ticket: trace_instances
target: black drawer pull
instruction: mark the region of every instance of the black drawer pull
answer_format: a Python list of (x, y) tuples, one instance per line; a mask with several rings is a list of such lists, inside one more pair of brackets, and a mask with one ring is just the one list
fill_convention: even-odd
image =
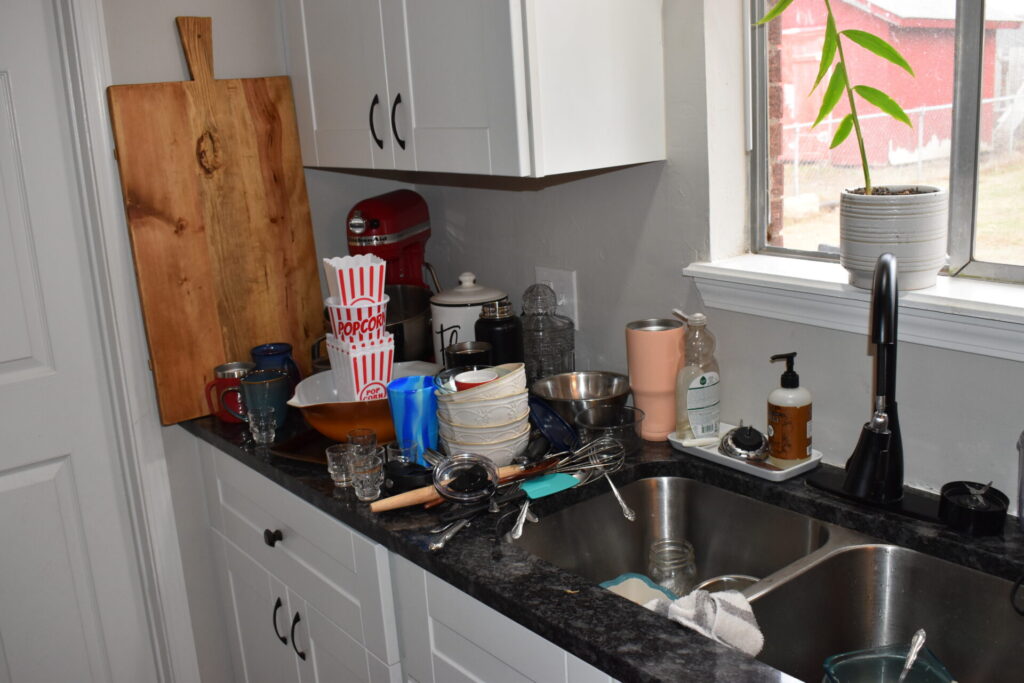
[(266, 545), (270, 547), (275, 547), (276, 543), (283, 540), (283, 535), (280, 529), (276, 530), (264, 529), (263, 535), (263, 539)]
[(282, 606), (282, 599), (278, 597), (274, 606), (272, 618), (273, 628), (276, 636), (282, 643), (287, 645), (288, 639), (280, 634), (278, 630), (276, 617), (279, 610)]
[(291, 626), (291, 632), (292, 646), (294, 651), (302, 660), (306, 660), (306, 652), (298, 650), (296, 646), (295, 633), (295, 629), (301, 618), (299, 613), (296, 611)]
[(382, 150), (384, 146), (384, 142), (382, 138), (378, 138), (375, 128), (373, 114), (376, 107), (380, 102), (379, 95), (375, 94), (374, 98), (373, 98), (369, 112), (369, 123), (371, 135), (377, 146)]

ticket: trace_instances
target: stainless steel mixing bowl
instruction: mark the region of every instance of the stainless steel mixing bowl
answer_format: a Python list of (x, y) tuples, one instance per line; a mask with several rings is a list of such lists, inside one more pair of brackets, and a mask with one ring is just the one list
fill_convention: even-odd
[(628, 377), (622, 374), (606, 371), (578, 371), (549, 376), (537, 380), (530, 388), (531, 393), (549, 403), (554, 410), (575, 429), (576, 423), (575, 418), (577, 414), (587, 408), (606, 406), (619, 407), (624, 406), (630, 394)]

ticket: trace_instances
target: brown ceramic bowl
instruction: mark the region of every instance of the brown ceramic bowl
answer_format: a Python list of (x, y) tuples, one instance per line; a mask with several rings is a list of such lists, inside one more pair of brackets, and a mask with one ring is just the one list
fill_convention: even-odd
[(347, 440), (348, 431), (358, 428), (369, 428), (375, 431), (378, 443), (385, 443), (395, 439), (395, 432), (387, 398), (369, 401), (346, 402), (338, 401), (332, 372), (328, 371), (315, 374), (301, 381), (296, 388), (295, 394), (288, 404), (299, 409), (307, 421), (316, 431), (333, 440), (343, 442)]

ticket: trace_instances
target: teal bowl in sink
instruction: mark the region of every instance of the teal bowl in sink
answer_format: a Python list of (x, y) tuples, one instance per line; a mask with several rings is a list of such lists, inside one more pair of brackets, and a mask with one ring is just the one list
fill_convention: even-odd
[[(860, 683), (866, 681), (885, 683), (898, 681), (906, 661), (908, 650), (908, 645), (891, 645), (882, 647), (844, 653), (832, 656), (825, 660), (825, 683)], [(924, 646), (919, 653), (907, 675), (903, 680), (907, 683), (951, 683), (954, 679), (945, 667), (928, 648)]]

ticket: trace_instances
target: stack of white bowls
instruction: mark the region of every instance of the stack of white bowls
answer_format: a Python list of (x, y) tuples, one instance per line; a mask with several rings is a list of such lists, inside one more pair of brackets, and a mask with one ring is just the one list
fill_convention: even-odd
[(484, 384), (458, 391), (451, 385), (442, 386), (437, 389), (439, 434), (442, 446), (449, 455), (468, 452), (487, 457), (500, 467), (511, 463), (514, 457), (522, 453), (527, 447), (530, 433), (528, 397), (524, 363), (511, 363), (493, 367), (499, 377)]

